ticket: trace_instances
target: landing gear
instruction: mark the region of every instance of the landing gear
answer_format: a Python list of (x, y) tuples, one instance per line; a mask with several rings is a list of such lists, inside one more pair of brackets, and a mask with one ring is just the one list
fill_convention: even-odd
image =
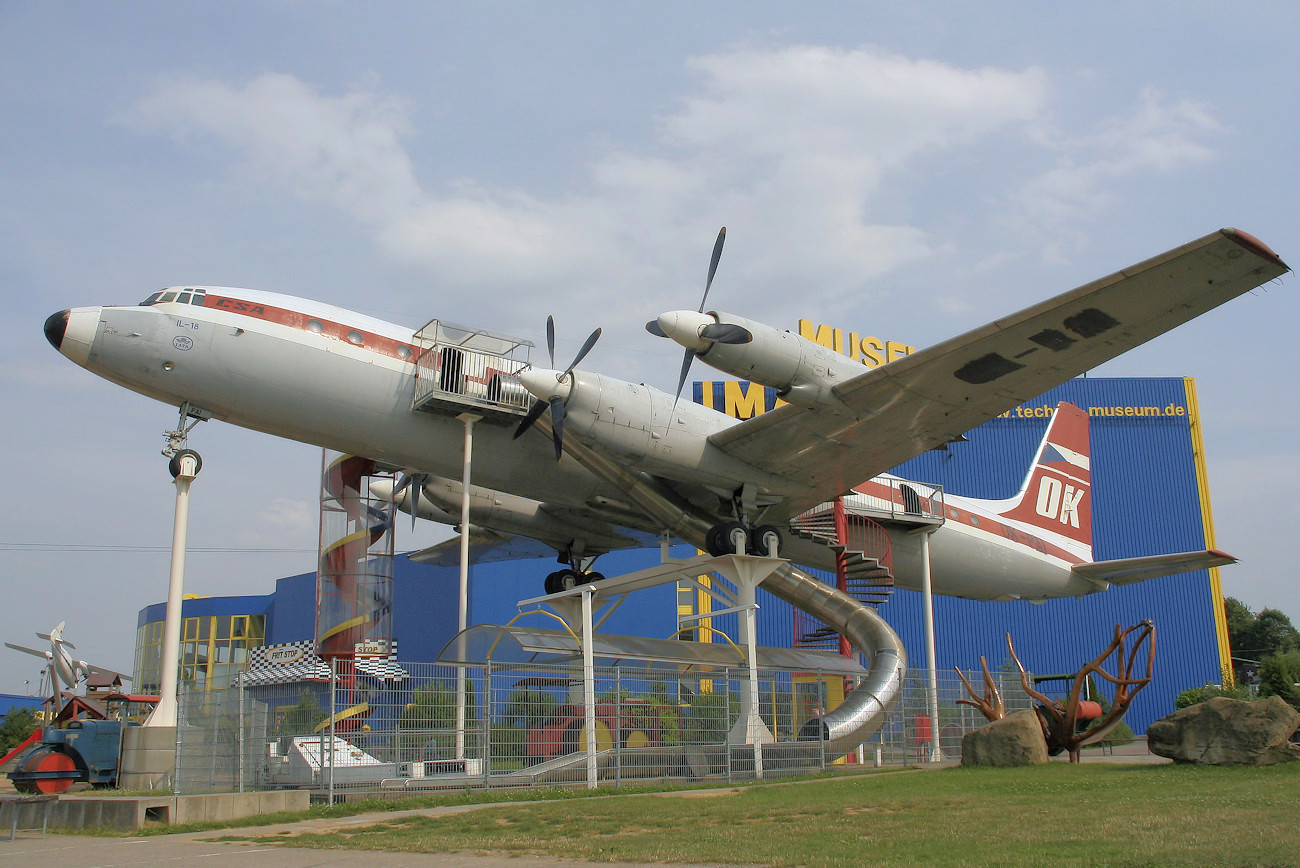
[(753, 527), (738, 521), (731, 521), (714, 526), (708, 533), (706, 539), (706, 551), (714, 557), (732, 554), (748, 554), (763, 557), (779, 557), (783, 538), (778, 528), (771, 525), (764, 525)]
[(573, 589), (578, 586), (603, 580), (605, 576), (598, 572), (583, 572), (570, 568), (566, 568), (549, 574), (544, 580), (544, 589), (547, 594), (552, 594)]

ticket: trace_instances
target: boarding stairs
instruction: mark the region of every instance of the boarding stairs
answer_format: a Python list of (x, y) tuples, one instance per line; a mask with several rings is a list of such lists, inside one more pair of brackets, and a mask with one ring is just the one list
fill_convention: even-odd
[[(919, 487), (894, 478), (874, 481), (881, 491), (870, 497), (857, 496), (846, 510), (843, 500), (823, 503), (791, 519), (790, 528), (792, 535), (825, 545), (837, 554), (836, 585), (860, 602), (877, 609), (891, 597), (894, 585), (890, 528), (912, 531), (941, 525), (945, 519), (942, 488), (924, 487), (925, 497), (918, 493)], [(840, 633), (802, 611), (796, 611), (794, 647), (833, 651), (842, 650)]]
[[(842, 540), (835, 513), (835, 503), (824, 503), (792, 519), (789, 528), (795, 536), (817, 542), (830, 548), (837, 554), (838, 572), (844, 576), (844, 590), (860, 602), (876, 608), (889, 599), (893, 589), (893, 577), (889, 535), (883, 526), (868, 517), (848, 514), (843, 515), (846, 534)], [(836, 652), (840, 645), (840, 633), (815, 618), (797, 609), (795, 624), (795, 647)]]

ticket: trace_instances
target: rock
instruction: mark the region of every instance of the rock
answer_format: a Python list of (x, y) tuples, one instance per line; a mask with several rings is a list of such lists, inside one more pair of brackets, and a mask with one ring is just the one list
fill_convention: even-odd
[(1151, 724), (1147, 731), (1148, 747), (1151, 752), (1178, 762), (1219, 765), (1265, 765), (1300, 760), (1300, 747), (1288, 741), (1300, 726), (1300, 714), (1279, 697), (1273, 696), (1263, 700), (1245, 701), (1219, 697), (1179, 710)]
[(1004, 767), (1036, 765), (1049, 762), (1046, 742), (1037, 712), (1027, 710), (1014, 713), (1004, 719), (992, 722), (981, 728), (967, 733), (962, 740), (962, 766), (977, 765)]

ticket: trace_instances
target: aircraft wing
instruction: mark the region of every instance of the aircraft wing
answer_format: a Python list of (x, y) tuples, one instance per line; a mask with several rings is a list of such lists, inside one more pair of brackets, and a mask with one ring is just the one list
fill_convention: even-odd
[(16, 650), (49, 660), (52, 656), (50, 652), (33, 649), (11, 643), (5, 642), (5, 646), (11, 649)]
[(1237, 559), (1220, 551), (1208, 550), (1202, 551), (1119, 559), (1074, 565), (1072, 572), (1086, 579), (1118, 585), (1128, 585), (1154, 578), (1236, 563)]
[(793, 514), (838, 496), (854, 486), (926, 451), (942, 445), (1019, 404), (1290, 270), (1285, 263), (1257, 239), (1236, 230), (1224, 229), (1126, 269), (849, 380), (833, 389), (842, 406), (810, 408), (786, 405), (712, 435), (709, 442), (730, 455), (789, 480), (793, 492), (783, 507)]
[[(500, 532), (475, 526), (470, 536), (470, 563), (484, 563), (533, 558), (557, 559), (557, 548), (547, 542), (520, 535)], [(457, 536), (410, 554), (409, 559), (418, 563), (442, 566), (455, 566), (459, 564), (461, 537)], [(626, 538), (616, 545), (588, 547), (584, 553), (589, 556), (604, 554), (613, 549), (652, 545), (658, 540), (657, 536), (640, 531), (627, 529), (622, 532)]]
[[(544, 542), (476, 527), (470, 537), (470, 548), (469, 559), (471, 563), (483, 563), (528, 558), (545, 557), (556, 558), (556, 550)], [(440, 566), (455, 566), (459, 564), (461, 539), (459, 534), (442, 542), (409, 554), (407, 558), (417, 563)]]

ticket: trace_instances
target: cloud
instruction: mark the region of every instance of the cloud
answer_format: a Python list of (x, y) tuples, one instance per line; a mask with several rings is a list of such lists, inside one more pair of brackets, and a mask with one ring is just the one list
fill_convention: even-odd
[(293, 75), (263, 74), (240, 86), (186, 76), (172, 77), (162, 82), (119, 119), (142, 131), (169, 133), (180, 142), (194, 143), (200, 139), (221, 141), (241, 151), (255, 175), (284, 185), (306, 199), (326, 199), (368, 224), (380, 223), (420, 202), (421, 194), (411, 163), (400, 141), (409, 132), (409, 105), (395, 97), (377, 92), (375, 81), (366, 82), (340, 96), (321, 95)]
[(1057, 227), (1098, 213), (1113, 203), (1121, 181), (1154, 173), (1169, 173), (1212, 160), (1215, 152), (1202, 141), (1224, 131), (1205, 105), (1191, 100), (1171, 100), (1150, 87), (1141, 92), (1136, 108), (1128, 114), (1108, 118), (1090, 133), (1076, 137), (1043, 132), (1043, 145), (1058, 154), (1055, 167), (1025, 183), (1017, 195), (1026, 222), (1031, 225)]
[[(1143, 91), (1136, 109), (1081, 135), (1066, 135), (1050, 127), (1051, 83), (1043, 69), (966, 68), (866, 47), (851, 49), (800, 45), (771, 48), (742, 47), (689, 59), (698, 84), (659, 118), (653, 141), (611, 148), (592, 161), (581, 189), (547, 198), (470, 179), (449, 190), (422, 189), (405, 145), (418, 109), (367, 81), (340, 95), (325, 94), (293, 75), (265, 74), (239, 85), (181, 75), (158, 84), (124, 119), (142, 132), (167, 134), (196, 148), (214, 140), (242, 154), (242, 170), (312, 201), (328, 201), (365, 227), (384, 256), (468, 297), (511, 297), (498, 328), (533, 328), (549, 310), (581, 310), (618, 293), (618, 310), (601, 303), (603, 326), (626, 326), (671, 305), (694, 304), (712, 237), (720, 224), (733, 226), (722, 278), (750, 311), (774, 321), (792, 321), (810, 304), (870, 303), (886, 274), (953, 255), (955, 247), (933, 229), (888, 218), (912, 168), (937, 156), (961, 158), (1009, 138), (1020, 148), (1034, 148), (1054, 168), (1024, 182), (1007, 207), (1041, 232), (1063, 233), (1065, 223), (1108, 206), (1114, 185), (1146, 172), (1171, 172), (1213, 155), (1201, 140), (1219, 128), (1204, 106)], [(985, 249), (986, 262), (1011, 261), (1021, 250)], [(959, 302), (931, 297), (930, 303), (957, 310)]]

